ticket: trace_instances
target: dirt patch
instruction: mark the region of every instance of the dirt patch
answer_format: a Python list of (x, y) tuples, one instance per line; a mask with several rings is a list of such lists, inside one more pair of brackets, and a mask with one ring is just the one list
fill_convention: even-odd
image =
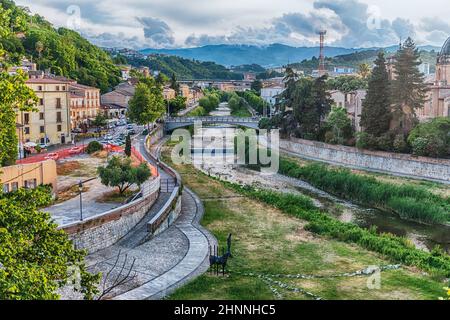
[(66, 161), (68, 162), (61, 163), (57, 165), (57, 174), (60, 175), (64, 176), (69, 175), (75, 171), (75, 170), (79, 170), (81, 167), (81, 163), (78, 161)]
[[(56, 204), (64, 202), (79, 196), (80, 191), (78, 185), (74, 185), (74, 186), (65, 189), (58, 192), (57, 197)], [(91, 189), (87, 186), (83, 186), (82, 193), (86, 193)]]
[(134, 191), (130, 190), (127, 191), (122, 194), (117, 190), (112, 191), (104, 194), (96, 199), (96, 202), (101, 203), (117, 203), (121, 204), (126, 202), (129, 198), (133, 196), (135, 193)]

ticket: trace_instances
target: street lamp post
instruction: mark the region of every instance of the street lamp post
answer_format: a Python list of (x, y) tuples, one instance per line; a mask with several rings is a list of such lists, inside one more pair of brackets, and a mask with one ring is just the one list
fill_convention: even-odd
[(80, 220), (83, 221), (83, 212), (82, 197), (83, 185), (81, 179), (78, 186), (79, 186), (80, 203)]

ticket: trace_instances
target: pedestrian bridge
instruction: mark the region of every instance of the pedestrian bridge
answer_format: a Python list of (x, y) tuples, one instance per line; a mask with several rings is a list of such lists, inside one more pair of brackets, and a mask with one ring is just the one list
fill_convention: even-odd
[(165, 120), (165, 131), (168, 132), (172, 131), (178, 128), (186, 127), (194, 125), (197, 122), (203, 125), (219, 124), (228, 125), (233, 125), (240, 126), (253, 129), (259, 129), (259, 123), (261, 119), (260, 117), (251, 117), (245, 118), (241, 117), (213, 116), (207, 116), (203, 117), (171, 117)]

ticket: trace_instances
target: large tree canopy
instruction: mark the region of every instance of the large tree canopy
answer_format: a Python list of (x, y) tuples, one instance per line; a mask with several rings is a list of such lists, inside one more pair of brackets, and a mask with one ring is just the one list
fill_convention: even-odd
[(47, 205), (51, 202), (51, 194), (48, 187), (40, 187), (34, 190), (21, 189), (17, 192), (6, 194), (0, 194), (0, 299), (13, 300), (35, 300), (58, 299), (57, 289), (66, 285), (70, 281), (74, 280), (78, 286), (74, 286), (89, 300), (97, 293), (96, 284), (99, 280), (99, 275), (93, 275), (87, 272), (84, 262), (85, 252), (81, 250), (76, 250), (65, 232), (57, 229), (57, 225), (52, 220), (49, 214), (43, 212), (38, 209)]

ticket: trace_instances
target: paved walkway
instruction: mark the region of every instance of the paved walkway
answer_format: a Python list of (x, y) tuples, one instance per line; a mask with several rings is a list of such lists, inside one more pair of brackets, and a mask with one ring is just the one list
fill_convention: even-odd
[[(154, 238), (149, 239), (149, 235), (146, 229), (147, 222), (163, 207), (171, 193), (162, 193), (153, 207), (143, 220), (115, 245), (88, 256), (86, 260), (89, 272), (102, 272), (104, 276), (100, 290), (111, 287), (117, 279), (123, 279), (131, 269), (129, 280), (113, 289), (105, 298), (108, 299), (127, 300), (158, 299), (166, 296), (182, 285), (207, 271), (209, 267), (209, 246), (216, 244), (215, 238), (199, 225), (204, 212), (203, 206), (200, 199), (192, 192), (186, 188), (183, 190), (181, 215), (177, 221), (168, 229)], [(143, 146), (144, 140), (139, 138), (137, 146), (148, 161), (154, 163), (144, 151)], [(158, 154), (162, 144), (161, 142), (154, 151)], [(168, 174), (161, 170), (162, 177)]]
[[(84, 184), (90, 190), (82, 194), (83, 210), (83, 218), (85, 219), (116, 208), (122, 205), (119, 203), (102, 203), (98, 202), (98, 197), (103, 194), (105, 194), (114, 190), (114, 188), (104, 186), (99, 179), (95, 179)], [(80, 221), (81, 216), (80, 209), (80, 197), (77, 196), (69, 200), (56, 204), (44, 209), (47, 212), (51, 214), (53, 220), (59, 225), (66, 225), (75, 222)]]

